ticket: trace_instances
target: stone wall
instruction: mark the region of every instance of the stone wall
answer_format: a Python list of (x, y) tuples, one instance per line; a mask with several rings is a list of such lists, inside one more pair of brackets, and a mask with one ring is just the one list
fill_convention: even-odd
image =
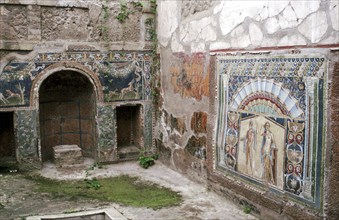
[[(45, 48), (46, 44), (52, 45), (55, 49), (76, 43), (83, 43), (87, 42), (85, 46), (94, 45), (108, 47), (116, 50), (123, 49), (142, 50), (151, 45), (147, 36), (146, 25), (146, 20), (153, 17), (149, 7), (148, 1), (143, 1), (143, 6), (132, 1), (121, 2), (119, 1), (61, 1), (53, 0), (51, 1), (26, 1), (18, 2), (4, 1), (0, 2), (0, 21), (1, 31), (0, 40), (1, 50), (9, 49), (30, 50), (38, 47)], [(124, 16), (122, 21), (116, 18), (121, 12)]]
[(339, 73), (338, 50), (333, 51), (333, 56), (336, 57), (336, 61), (332, 63), (332, 65), (329, 69), (330, 72), (332, 72), (332, 78), (329, 90), (329, 97), (330, 95), (329, 102), (330, 105), (329, 110), (330, 111), (329, 124), (330, 124), (328, 136), (328, 143), (331, 147), (328, 148), (327, 152), (329, 156), (327, 157), (329, 158), (326, 164), (328, 181), (327, 181), (325, 186), (328, 190), (326, 195), (327, 203), (324, 208), (328, 211), (328, 217), (334, 219), (339, 215), (338, 205), (339, 200), (338, 196), (331, 196), (338, 194), (339, 178), (338, 179), (339, 171), (339, 161), (338, 157), (339, 155), (338, 151), (339, 147), (339, 118), (338, 114), (339, 108), (338, 104), (339, 82)]
[[(209, 186), (216, 191), (244, 205), (249, 206), (264, 218), (311, 218), (334, 217), (338, 210), (333, 193), (335, 188), (327, 189), (327, 185), (335, 181), (337, 158), (327, 162), (329, 157), (335, 152), (335, 131), (335, 122), (330, 120), (336, 110), (335, 99), (328, 95), (331, 91), (335, 94), (335, 89), (329, 90), (331, 81), (335, 85), (335, 71), (327, 71), (338, 61), (333, 52), (339, 46), (338, 11), (338, 1), (159, 1), (158, 6), (158, 28), (159, 48), (161, 59), (161, 78), (163, 102), (160, 108), (161, 115), (156, 128), (156, 142), (161, 155), (166, 164)], [(275, 143), (267, 144), (267, 136), (271, 132)], [(330, 101), (333, 101), (333, 110), (327, 112)], [(265, 146), (272, 146), (268, 152), (265, 157)]]

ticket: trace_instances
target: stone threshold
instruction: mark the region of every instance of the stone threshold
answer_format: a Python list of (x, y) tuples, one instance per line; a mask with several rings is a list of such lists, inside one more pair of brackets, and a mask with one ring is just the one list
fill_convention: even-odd
[(48, 215), (36, 216), (31, 216), (26, 218), (26, 220), (83, 220), (87, 219), (104, 220), (128, 220), (123, 215), (114, 208), (106, 208), (108, 209), (93, 210), (89, 211), (75, 212), (77, 213), (61, 214)]

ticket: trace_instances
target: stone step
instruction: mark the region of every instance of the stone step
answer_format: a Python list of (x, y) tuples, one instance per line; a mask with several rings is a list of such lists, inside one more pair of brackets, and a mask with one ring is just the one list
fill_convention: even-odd
[(59, 145), (54, 147), (53, 146), (54, 161), (57, 168), (66, 167), (83, 164), (84, 161), (81, 148), (76, 145)]
[(15, 157), (1, 157), (0, 160), (0, 173), (7, 173), (12, 171), (18, 169), (18, 165)]
[(138, 159), (140, 153), (140, 149), (133, 145), (131, 146), (124, 146), (120, 148), (118, 148), (118, 155), (119, 159), (125, 160), (129, 160)]

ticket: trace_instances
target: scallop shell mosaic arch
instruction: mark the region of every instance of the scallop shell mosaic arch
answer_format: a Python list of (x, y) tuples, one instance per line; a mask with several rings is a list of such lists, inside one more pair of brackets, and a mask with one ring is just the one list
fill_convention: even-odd
[(327, 60), (321, 56), (288, 55), (282, 56), (230, 56), (219, 54), (217, 58), (218, 84), (218, 127), (216, 135), (217, 164), (219, 169), (226, 173), (230, 172), (259, 186), (267, 186), (277, 193), (286, 192), (288, 196), (319, 207), (321, 197), (320, 193), (324, 143), (323, 139), (324, 129), (324, 108)]

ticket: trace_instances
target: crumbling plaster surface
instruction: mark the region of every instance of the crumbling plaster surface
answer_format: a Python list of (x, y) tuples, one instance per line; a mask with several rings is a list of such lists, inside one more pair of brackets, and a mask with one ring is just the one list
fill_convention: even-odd
[[(178, 1), (161, 1), (158, 8), (159, 20), (159, 24), (168, 24), (159, 26), (158, 30), (160, 46), (165, 47), (171, 42), (170, 46), (173, 52), (202, 52), (210, 50), (225, 49), (253, 49), (263, 47), (288, 46), (297, 45), (310, 45), (320, 43), (334, 44), (339, 42), (338, 31), (338, 22), (339, 18), (337, 1), (221, 1), (215, 2), (200, 12), (196, 12), (190, 15), (181, 15), (169, 14), (169, 10), (177, 12), (189, 10), (187, 5)], [(199, 47), (199, 43), (205, 43), (205, 47)], [(330, 43), (327, 38), (331, 39)]]

